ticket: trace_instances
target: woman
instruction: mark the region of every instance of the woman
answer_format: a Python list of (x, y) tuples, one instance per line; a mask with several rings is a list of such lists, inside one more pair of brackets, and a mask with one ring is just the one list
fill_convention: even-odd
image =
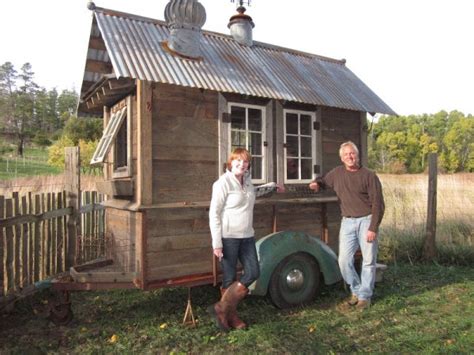
[[(280, 192), (285, 190), (274, 183), (269, 183), (255, 188), (251, 181), (249, 170), (252, 155), (244, 148), (237, 148), (231, 154), (227, 162), (227, 170), (213, 185), (212, 196), (209, 214), (213, 253), (220, 260), (223, 277), (220, 301), (211, 306), (207, 309), (215, 319), (219, 328), (226, 331), (230, 328), (242, 329), (247, 326), (238, 316), (236, 312), (238, 303), (248, 294), (248, 286), (254, 282), (259, 276), (260, 272), (255, 243), (253, 224), (253, 211), (256, 196), (260, 196), (276, 189)], [(242, 264), (244, 273), (237, 282), (237, 264), (238, 260)]]

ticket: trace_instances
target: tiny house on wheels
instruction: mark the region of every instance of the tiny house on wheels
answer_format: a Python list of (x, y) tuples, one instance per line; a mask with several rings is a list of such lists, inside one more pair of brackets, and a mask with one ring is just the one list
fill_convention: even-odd
[(107, 259), (114, 263), (106, 268), (87, 269), (79, 267), (71, 269), (74, 282), (57, 286), (68, 290), (116, 287), (135, 287), (145, 290), (176, 285), (192, 286), (219, 282), (219, 271), (212, 254), (208, 215), (212, 184), (222, 173), (228, 155), (235, 147), (245, 147), (252, 153), (251, 176), (255, 185), (274, 181), (285, 184), (287, 192), (257, 200), (253, 216), (262, 273), (260, 279), (250, 287), (253, 294), (263, 295), (268, 292), (277, 306), (286, 307), (310, 301), (321, 285), (334, 283), (341, 279), (336, 260), (340, 214), (335, 195), (328, 192), (314, 193), (307, 188), (310, 180), (340, 164), (338, 150), (341, 143), (350, 139), (358, 145), (363, 163), (367, 161), (367, 113), (396, 114), (346, 66), (347, 62), (255, 41), (252, 37), (253, 21), (241, 5), (229, 22), (230, 35), (201, 30), (207, 17), (203, 5), (196, 0), (170, 0), (164, 11), (165, 21), (158, 20), (88, 5), (93, 15), (78, 114), (104, 117), (104, 133), (92, 160), (93, 164), (103, 164), (104, 182), (98, 185), (99, 190), (107, 194), (106, 217)]

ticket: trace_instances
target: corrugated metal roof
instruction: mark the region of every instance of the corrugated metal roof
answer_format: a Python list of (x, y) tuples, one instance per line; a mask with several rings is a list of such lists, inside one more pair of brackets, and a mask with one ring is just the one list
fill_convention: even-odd
[[(213, 32), (203, 31), (202, 60), (190, 60), (172, 54), (163, 47), (169, 32), (165, 22), (100, 8), (95, 8), (94, 15), (97, 28), (92, 28), (91, 35), (98, 29), (106, 47), (106, 52), (89, 47), (88, 58), (101, 61), (110, 60), (116, 78), (130, 78), (189, 87), (311, 104), (368, 112), (391, 114), (397, 114), (369, 88), (341, 61), (254, 41), (254, 45), (250, 47), (240, 45), (230, 36)], [(84, 80), (97, 81), (99, 75), (87, 71), (87, 64)]]

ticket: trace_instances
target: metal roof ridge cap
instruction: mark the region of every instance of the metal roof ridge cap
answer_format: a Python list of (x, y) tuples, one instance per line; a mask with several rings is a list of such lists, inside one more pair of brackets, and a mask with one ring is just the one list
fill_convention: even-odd
[(139, 15), (123, 12), (111, 9), (99, 7), (97, 7), (91, 11), (96, 12), (100, 12), (104, 14), (105, 15), (122, 17), (126, 17), (132, 20), (137, 20), (139, 21), (152, 23), (166, 26), (167, 28), (167, 25), (165, 21)]
[(312, 53), (302, 51), (286, 47), (276, 45), (264, 42), (254, 41), (253, 40), (253, 44), (265, 48), (277, 50), (284, 52), (305, 56), (312, 58), (316, 58), (325, 61), (343, 65), (345, 66), (346, 62), (346, 59), (338, 59), (320, 55)]
[[(286, 47), (276, 45), (264, 42), (253, 40), (253, 45), (249, 47), (259, 46), (265, 48), (287, 52), (291, 54), (303, 55), (312, 58), (317, 58), (326, 61), (344, 65), (346, 64), (346, 59), (338, 59), (329, 57), (307, 52), (302, 51)], [(208, 36), (220, 37), (226, 39), (230, 40), (235, 41), (231, 35), (213, 31), (203, 30), (203, 35)]]

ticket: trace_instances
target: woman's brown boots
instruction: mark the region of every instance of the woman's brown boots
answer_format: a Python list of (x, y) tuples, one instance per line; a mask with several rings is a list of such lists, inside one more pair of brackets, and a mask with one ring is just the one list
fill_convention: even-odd
[(237, 281), (230, 285), (227, 289), (221, 289), (221, 297), (220, 301), (209, 307), (208, 311), (214, 318), (218, 327), (223, 331), (227, 331), (231, 328), (238, 329), (242, 329), (246, 328), (246, 324), (237, 316), (237, 305), (249, 292), (248, 288), (244, 285)]

